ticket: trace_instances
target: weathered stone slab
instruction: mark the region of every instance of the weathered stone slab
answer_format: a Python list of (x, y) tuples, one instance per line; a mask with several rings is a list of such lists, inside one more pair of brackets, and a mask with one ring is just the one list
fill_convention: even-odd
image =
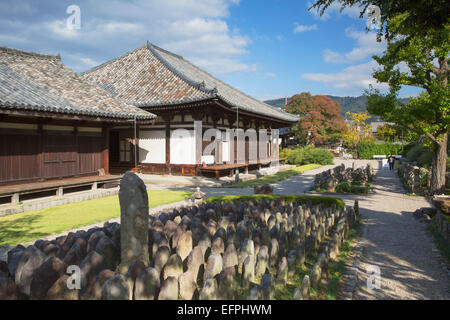
[(161, 284), (160, 281), (160, 275), (158, 271), (154, 268), (147, 268), (139, 274), (137, 278), (136, 277), (134, 296), (136, 300), (155, 300), (158, 295)]
[(170, 277), (174, 277), (177, 279), (182, 273), (183, 275), (183, 264), (181, 258), (178, 254), (174, 254), (169, 257), (169, 259), (165, 265), (163, 271), (163, 280), (164, 280)]
[(130, 292), (131, 290), (125, 276), (119, 274), (107, 280), (104, 284), (102, 288), (102, 300), (130, 300)]
[(195, 294), (198, 288), (197, 287), (196, 279), (195, 279), (193, 274), (189, 269), (188, 271), (182, 274), (179, 278), (179, 293), (182, 300), (193, 300)]
[(219, 299), (218, 286), (216, 279), (212, 278), (211, 278), (207, 280), (206, 280), (199, 296), (199, 300), (217, 300)]
[(158, 300), (178, 300), (179, 291), (179, 287), (177, 278), (175, 277), (167, 277), (161, 284), (161, 288), (158, 296)]
[(223, 268), (223, 265), (222, 256), (217, 254), (213, 254), (209, 256), (206, 266), (203, 279), (205, 281), (208, 279), (213, 278), (221, 272)]
[(141, 260), (147, 267), (149, 264), (148, 241), (149, 217), (149, 207), (148, 196), (145, 184), (138, 176), (128, 171), (123, 177), (120, 183), (119, 198), (121, 210), (121, 262), (119, 268), (120, 274), (126, 274), (130, 265), (137, 260)]
[(67, 267), (65, 263), (59, 259), (55, 257), (51, 257), (46, 260), (34, 273), (31, 280), (30, 291), (31, 299), (36, 300), (41, 300), (45, 298), (47, 292), (50, 288), (60, 277), (66, 273)]

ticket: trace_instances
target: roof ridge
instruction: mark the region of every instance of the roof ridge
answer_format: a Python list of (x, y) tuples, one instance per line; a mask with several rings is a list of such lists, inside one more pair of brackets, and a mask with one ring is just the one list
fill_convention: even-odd
[[(213, 78), (219, 82), (223, 85), (237, 91), (247, 97), (268, 107), (272, 110), (277, 111), (275, 112), (280, 112), (280, 110), (275, 110), (273, 107), (266, 103), (253, 97), (234, 87), (225, 82), (211, 74), (207, 71), (200, 68), (188, 60), (184, 58), (183, 57), (172, 53), (168, 51), (155, 46), (157, 48), (171, 55), (182, 59), (188, 63), (193, 67), (198, 70), (199, 70), (204, 73)], [(222, 96), (219, 91), (218, 95), (228, 103), (231, 103), (226, 98)], [(294, 117), (296, 116), (283, 110), (281, 113), (289, 115)]]
[(16, 54), (26, 56), (30, 56), (44, 59), (55, 60), (61, 61), (61, 57), (60, 54), (54, 55), (38, 53), (36, 52), (11, 48), (3, 46), (0, 46), (0, 50), (1, 52), (5, 52), (9, 54)]
[(153, 45), (148, 40), (147, 45), (148, 50), (159, 60), (173, 73), (179, 77), (184, 81), (190, 85), (203, 92), (212, 95), (217, 95), (217, 88), (207, 89), (204, 81), (198, 82), (190, 78), (183, 73), (178, 70), (169, 62), (154, 49), (157, 48), (175, 57), (180, 58), (186, 61), (182, 56), (177, 55)]
[(101, 64), (87, 70), (83, 72), (79, 73), (80, 76), (92, 72), (101, 68), (118, 60), (138, 50), (142, 49), (146, 47), (146, 45), (142, 45), (144, 46), (141, 46), (132, 50), (128, 51), (125, 53), (121, 55), (107, 61)]

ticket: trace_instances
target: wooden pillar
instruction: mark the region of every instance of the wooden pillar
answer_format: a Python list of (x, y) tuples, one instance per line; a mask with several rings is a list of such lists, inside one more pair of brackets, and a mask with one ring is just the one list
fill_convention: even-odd
[(42, 181), (44, 178), (44, 157), (43, 134), (43, 128), (42, 124), (39, 124), (38, 127), (38, 140), (39, 148), (38, 146), (39, 158), (38, 157), (39, 164), (38, 169), (39, 171), (39, 177)]
[(136, 158), (136, 163), (138, 167), (140, 163), (140, 153), (139, 142), (140, 138), (139, 134), (140, 130), (139, 131), (139, 127), (137, 124), (136, 129), (136, 137), (135, 146), (136, 150), (135, 155), (137, 159)]
[(103, 126), (102, 131), (102, 133), (104, 137), (103, 139), (104, 143), (103, 154), (103, 169), (104, 167), (105, 174), (109, 174), (109, 138), (110, 128), (107, 126)]
[(166, 151), (166, 167), (170, 176), (171, 173), (170, 162), (170, 119), (171, 118), (166, 116), (165, 118), (164, 116), (165, 124), (165, 139), (166, 145), (165, 143)]

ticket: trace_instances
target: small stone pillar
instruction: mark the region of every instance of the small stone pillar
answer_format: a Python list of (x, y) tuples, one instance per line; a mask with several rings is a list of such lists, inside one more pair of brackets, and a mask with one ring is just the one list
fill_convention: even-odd
[(148, 239), (149, 221), (149, 211), (148, 196), (144, 182), (138, 176), (131, 172), (127, 172), (123, 177), (120, 183), (119, 198), (121, 210), (121, 225), (120, 229), (121, 237), (121, 262), (118, 269), (119, 273), (126, 274), (130, 265), (137, 260), (142, 261), (146, 267), (149, 266)]
[(196, 191), (192, 196), (192, 200), (193, 198), (194, 203), (202, 203), (203, 199), (206, 194), (202, 192), (201, 191), (199, 186), (198, 188), (197, 186)]

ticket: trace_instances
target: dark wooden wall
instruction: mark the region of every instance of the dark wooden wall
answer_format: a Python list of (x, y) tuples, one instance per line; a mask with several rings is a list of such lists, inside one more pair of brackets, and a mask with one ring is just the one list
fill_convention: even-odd
[(70, 177), (97, 174), (100, 168), (105, 168), (105, 155), (106, 135), (86, 135), (75, 133), (53, 133), (31, 132), (9, 133), (2, 131), (0, 134), (0, 184), (19, 182), (38, 181), (38, 180)]

